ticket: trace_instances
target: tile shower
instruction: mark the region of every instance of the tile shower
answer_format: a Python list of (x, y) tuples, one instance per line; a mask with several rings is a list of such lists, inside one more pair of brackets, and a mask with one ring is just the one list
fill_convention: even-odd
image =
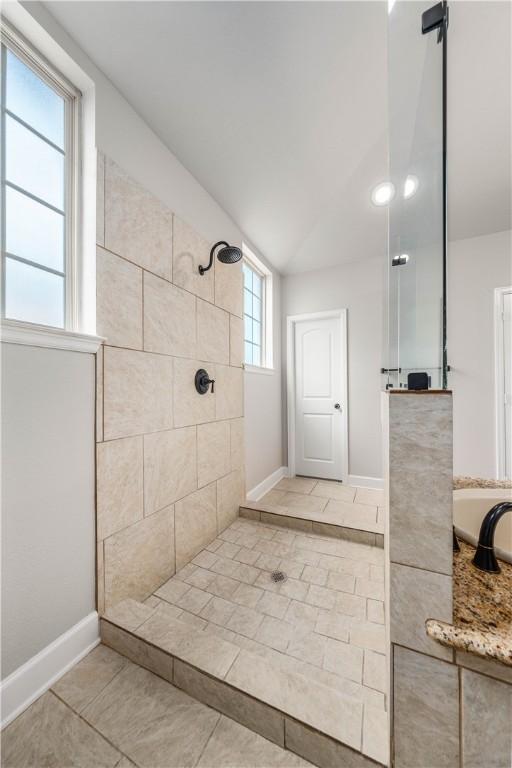
[[(235, 519), (244, 494), (243, 445), (242, 292), (241, 264), (225, 265), (216, 260), (215, 269), (200, 277), (197, 266), (207, 262), (211, 245), (108, 158), (99, 153), (97, 181), (97, 333), (106, 340), (97, 357), (97, 601), (100, 614), (127, 597), (142, 601), (189, 561)], [(198, 368), (205, 368), (216, 383), (214, 394), (198, 395), (194, 387), (194, 375)]]

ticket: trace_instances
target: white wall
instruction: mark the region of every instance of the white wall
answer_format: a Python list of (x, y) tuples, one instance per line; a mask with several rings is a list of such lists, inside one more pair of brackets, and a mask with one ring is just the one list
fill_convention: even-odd
[(286, 316), (342, 308), (348, 308), (349, 474), (375, 478), (382, 478), (380, 402), (381, 379), (380, 372), (383, 344), (384, 324), (385, 260), (379, 259), (353, 261), (338, 267), (285, 276), (282, 280), (283, 360), (286, 360)]
[(94, 355), (46, 349), (2, 343), (2, 679), (95, 609), (94, 431), (95, 386)]
[[(20, 389), (19, 373), (14, 364), (19, 351), (12, 352), (10, 345), (2, 360), (6, 393), (24, 392), (17, 405), (29, 413), (52, 413), (52, 439), (65, 453), (73, 411), (81, 415), (72, 438), (84, 446), (85, 456), (70, 449), (68, 464), (51, 465), (52, 457), (46, 455), (48, 448), (37, 431), (16, 431), (9, 420), (3, 430), (4, 452), (13, 455), (12, 479), (4, 507), (8, 527), (6, 571), (3, 581), (3, 601), (11, 618), (14, 605), (20, 617), (8, 619), (4, 675), (36, 653), (91, 610), (91, 588), (94, 578), (94, 535), (85, 534), (94, 524), (94, 453), (87, 450), (94, 419), (90, 404), (91, 393), (75, 383), (77, 376), (75, 357), (82, 361), (90, 356), (23, 347), (26, 369), (31, 372)], [(180, 163), (40, 3), (8, 3), (1, 10), (19, 30), (82, 89), (86, 128), (95, 133), (95, 144), (127, 172), (209, 240), (248, 241), (225, 212)], [(274, 469), (281, 465), (280, 369), (262, 385), (247, 383), (250, 394), (246, 399), (248, 477), (258, 483), (270, 465)], [(73, 478), (75, 488), (83, 489), (83, 497), (70, 512), (68, 495), (56, 491), (53, 500), (45, 484), (47, 476), (65, 483), (65, 476)], [(57, 557), (59, 578), (54, 578), (53, 557), (64, 545), (56, 536), (56, 531), (65, 531), (67, 552), (62, 554), (71, 571), (69, 583), (62, 578), (62, 564)], [(85, 240), (89, 276), (95, 274), (95, 222), (89, 219)], [(29, 456), (33, 464), (41, 468), (31, 487), (32, 501), (23, 485), (25, 456)], [(61, 401), (49, 399), (51, 387), (41, 392), (39, 381), (48, 381), (58, 371), (62, 382)], [(86, 186), (91, 190), (95, 185), (88, 154), (85, 159)], [(29, 588), (36, 580), (43, 581), (36, 606)], [(65, 383), (70, 389), (73, 407), (66, 405)], [(70, 513), (78, 518), (72, 529), (67, 525)], [(37, 573), (31, 564), (35, 552), (48, 554), (36, 557)], [(46, 506), (34, 503), (36, 498), (45, 499)]]
[(454, 474), (477, 476), (491, 478), (497, 476), (496, 460), (494, 326), (494, 288), (512, 285), (512, 232), (508, 230), (484, 236), (450, 242), (448, 257), (448, 361), (452, 369), (449, 375), (449, 385), (453, 390), (454, 450)]

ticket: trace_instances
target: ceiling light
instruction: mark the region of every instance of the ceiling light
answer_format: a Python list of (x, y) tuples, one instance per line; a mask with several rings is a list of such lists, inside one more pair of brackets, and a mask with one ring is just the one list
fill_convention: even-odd
[(416, 192), (418, 188), (419, 184), (418, 178), (413, 175), (408, 175), (405, 181), (403, 191), (403, 196), (405, 200), (413, 196)]
[(395, 0), (388, 0), (388, 14), (390, 14), (392, 10), (395, 3)]
[(394, 185), (390, 182), (382, 182), (375, 187), (372, 192), (371, 198), (374, 205), (378, 206), (382, 206), (386, 205), (394, 198), (395, 194), (395, 189)]

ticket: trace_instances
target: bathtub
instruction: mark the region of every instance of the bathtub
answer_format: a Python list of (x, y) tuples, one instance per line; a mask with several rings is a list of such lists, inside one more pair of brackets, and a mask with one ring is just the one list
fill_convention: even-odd
[[(486, 513), (497, 503), (512, 500), (512, 489), (475, 489), (456, 490), (453, 494), (453, 519), (456, 533), (458, 537), (467, 542), (476, 546), (481, 523)], [(512, 510), (503, 516), (496, 527), (494, 543), (497, 557), (508, 562), (512, 563)]]

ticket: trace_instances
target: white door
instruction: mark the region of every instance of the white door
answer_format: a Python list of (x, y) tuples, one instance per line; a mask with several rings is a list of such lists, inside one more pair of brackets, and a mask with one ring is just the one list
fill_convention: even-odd
[(342, 310), (337, 316), (300, 319), (293, 321), (293, 335), (295, 370), (295, 419), (295, 474), (343, 481), (347, 459), (346, 454), (347, 404), (345, 400), (346, 376), (345, 314)]

